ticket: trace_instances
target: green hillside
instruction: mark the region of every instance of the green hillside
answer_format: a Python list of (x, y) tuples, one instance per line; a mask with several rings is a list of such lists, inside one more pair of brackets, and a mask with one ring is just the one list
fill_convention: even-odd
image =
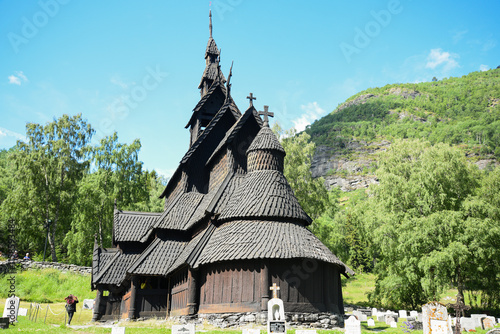
[(442, 142), (454, 145), (460, 145), (476, 157), (493, 156), (500, 158), (500, 69), (483, 72), (474, 72), (460, 78), (451, 78), (430, 82), (410, 84), (393, 84), (378, 88), (371, 88), (354, 95), (328, 115), (314, 122), (306, 131), (317, 145), (323, 145), (342, 150), (351, 140), (360, 140), (370, 142), (385, 139), (391, 141), (397, 138), (423, 138), (433, 143)]

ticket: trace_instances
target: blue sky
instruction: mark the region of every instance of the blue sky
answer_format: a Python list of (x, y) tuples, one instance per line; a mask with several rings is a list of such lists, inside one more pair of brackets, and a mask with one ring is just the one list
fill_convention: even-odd
[(9, 148), (24, 136), (27, 121), (44, 124), (62, 115), (82, 113), (97, 131), (94, 141), (117, 130), (120, 142), (129, 143), (138, 137), (142, 144), (140, 158), (149, 170), (155, 169), (165, 175), (171, 174), (188, 147), (189, 133), (184, 127), (200, 97), (197, 87), (204, 69), (204, 52), (209, 35), (208, 9), (213, 11), (213, 36), (221, 51), (221, 65), (226, 77), (233, 59), (232, 95), (242, 112), (248, 107), (247, 95), (251, 92), (256, 96), (255, 106), (261, 111), (266, 104), (275, 115), (271, 123), (277, 122), (285, 129), (293, 127), (301, 130), (308, 124), (332, 111), (348, 97), (364, 89), (394, 83), (430, 81), (435, 75), (439, 79), (497, 67), (500, 63), (499, 51), (500, 31), (500, 1), (411, 1), (407, 0), (373, 1), (266, 1), (234, 0), (192, 1), (45, 0), (35, 1), (0, 0), (0, 148)]

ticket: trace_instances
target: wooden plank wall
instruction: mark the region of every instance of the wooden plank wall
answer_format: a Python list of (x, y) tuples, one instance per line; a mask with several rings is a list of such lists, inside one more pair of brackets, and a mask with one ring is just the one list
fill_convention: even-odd
[(174, 275), (171, 279), (172, 288), (171, 295), (171, 310), (173, 311), (182, 309), (187, 307), (188, 293), (188, 276), (187, 267)]
[(237, 264), (233, 263), (224, 263), (214, 264), (201, 270), (200, 293), (200, 313), (216, 312), (226, 312), (230, 310), (233, 312), (256, 311), (260, 309), (261, 290), (260, 265), (258, 262), (237, 262)]

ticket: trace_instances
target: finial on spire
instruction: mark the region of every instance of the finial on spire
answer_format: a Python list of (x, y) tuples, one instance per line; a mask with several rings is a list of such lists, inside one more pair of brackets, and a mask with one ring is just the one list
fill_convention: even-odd
[(269, 108), (266, 104), (264, 107), (264, 111), (259, 111), (259, 116), (263, 115), (264, 117), (263, 127), (264, 126), (269, 127), (269, 123), (268, 116), (270, 117), (274, 117), (274, 113), (273, 112), (269, 112), (268, 109)]
[(234, 62), (233, 60), (230, 69), (230, 70), (226, 84), (227, 93), (226, 100), (229, 100), (230, 96), (231, 83), (230, 82), (232, 75), (232, 70)]
[(253, 96), (253, 93), (250, 93), (249, 96), (248, 96), (245, 98), (249, 99), (250, 105), (250, 107), (253, 107), (253, 100), (256, 100), (256, 97)]
[(209, 11), (209, 26), (210, 38), (212, 38), (212, 19), (211, 8)]

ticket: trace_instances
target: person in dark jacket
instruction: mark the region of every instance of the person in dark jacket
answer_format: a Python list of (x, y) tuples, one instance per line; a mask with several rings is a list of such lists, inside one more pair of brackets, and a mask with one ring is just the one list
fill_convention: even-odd
[(68, 324), (69, 326), (73, 316), (73, 315), (76, 311), (76, 304), (79, 302), (77, 297), (71, 294), (69, 296), (65, 298), (66, 302), (66, 305), (65, 305), (67, 313), (68, 313)]

